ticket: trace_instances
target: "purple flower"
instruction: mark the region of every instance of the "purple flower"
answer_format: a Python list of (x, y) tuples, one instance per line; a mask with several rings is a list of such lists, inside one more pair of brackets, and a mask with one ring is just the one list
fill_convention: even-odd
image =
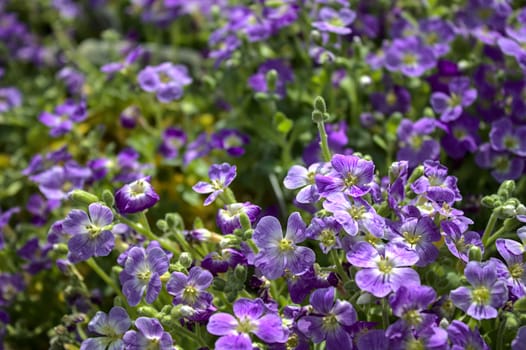
[(390, 240), (393, 242), (399, 242), (416, 251), (420, 258), (416, 265), (419, 266), (424, 266), (429, 264), (437, 259), (440, 253), (433, 243), (440, 241), (441, 237), (440, 233), (438, 229), (431, 218), (427, 216), (423, 216), (419, 218), (410, 218), (404, 221), (402, 225), (398, 230), (400, 235)]
[(428, 160), (424, 162), (424, 175), (419, 178), (411, 185), (411, 189), (417, 194), (421, 195), (428, 199), (441, 204), (444, 203), (451, 205), (455, 202), (461, 200), (462, 198), (457, 186), (457, 178), (452, 176), (447, 176), (448, 169), (437, 161)]
[(391, 340), (391, 348), (396, 349), (410, 349), (414, 348), (419, 349), (425, 349), (448, 350), (448, 336), (446, 331), (440, 327), (433, 325), (423, 328), (418, 328), (414, 330), (400, 322), (397, 322), (390, 326), (386, 332), (386, 336)]
[(328, 196), (326, 201), (323, 202), (323, 208), (332, 213), (337, 221), (349, 235), (354, 236), (361, 232), (372, 235), (376, 237), (382, 237), (384, 232), (384, 221), (367, 202), (359, 198), (353, 200), (349, 198), (342, 193), (335, 193)]
[(174, 297), (173, 300), (174, 305), (184, 304), (197, 309), (205, 309), (211, 302), (213, 298), (211, 294), (205, 291), (213, 281), (213, 275), (208, 271), (194, 265), (189, 271), (188, 276), (180, 272), (173, 272), (166, 286), (168, 293)]
[(99, 337), (89, 338), (83, 341), (80, 350), (104, 350), (108, 349), (113, 350), (120, 349), (124, 347), (121, 337), (131, 326), (131, 321), (125, 309), (116, 305), (107, 314), (101, 311), (98, 311), (88, 324), (88, 330), (93, 333), (99, 335)]
[(36, 193), (30, 196), (26, 204), (27, 211), (34, 215), (31, 222), (35, 225), (40, 226), (46, 223), (50, 214), (53, 209), (57, 208), (60, 204), (60, 202), (56, 200), (48, 200), (43, 197), (40, 194)]
[(50, 128), (49, 135), (52, 137), (59, 137), (71, 131), (75, 123), (81, 122), (85, 120), (87, 116), (86, 105), (85, 101), (83, 100), (78, 103), (72, 100), (67, 100), (66, 102), (56, 107), (54, 113), (44, 112), (40, 114), (39, 121)]
[(296, 194), (296, 201), (303, 204), (314, 203), (320, 198), (315, 182), (315, 178), (316, 174), (326, 174), (328, 169), (325, 163), (314, 163), (309, 166), (308, 169), (299, 165), (295, 165), (290, 168), (283, 182), (286, 189), (294, 189), (303, 188)]
[(448, 123), (446, 128), (446, 132), (441, 141), (442, 146), (451, 158), (460, 159), (464, 157), (467, 152), (473, 152), (477, 150), (477, 147), (480, 141), (480, 137), (478, 136), (479, 128), (479, 119), (463, 114), (459, 118), (452, 122)]
[(397, 134), (400, 146), (400, 148), (397, 154), (397, 160), (407, 160), (410, 168), (414, 168), (429, 159), (434, 160), (438, 159), (440, 152), (440, 146), (438, 142), (432, 139), (430, 135), (434, 132), (436, 125), (436, 120), (429, 118), (422, 118), (414, 123), (406, 118), (402, 120), (398, 128)]
[(23, 291), (25, 287), (25, 283), (22, 274), (13, 274), (0, 272), (0, 306), (1, 308), (10, 306), (18, 294)]
[(397, 322), (409, 328), (423, 329), (432, 325), (438, 317), (434, 314), (425, 312), (428, 307), (436, 300), (436, 293), (431, 287), (425, 286), (415, 286), (410, 287), (402, 286), (389, 298), (389, 303), (392, 309), (393, 314), (401, 319)]
[(316, 218), (318, 217), (313, 218), (311, 222), (306, 231), (307, 237), (319, 241), (320, 247), (325, 255), (331, 250), (337, 248), (341, 248), (341, 241), (339, 235), (342, 229), (341, 225), (334, 216), (325, 216), (327, 217)]
[(51, 244), (47, 243), (41, 246), (38, 237), (34, 237), (30, 239), (19, 249), (17, 251), (18, 256), (29, 262), (23, 265), (23, 269), (29, 273), (34, 275), (43, 270), (50, 269), (52, 264), (51, 265), (51, 260), (48, 254), (51, 250), (53, 248)]
[(514, 339), (511, 344), (511, 349), (514, 350), (525, 350), (526, 348), (526, 326), (521, 326), (523, 327), (520, 327), (515, 338)]
[(484, 247), (482, 243), (480, 234), (473, 231), (463, 232), (459, 226), (455, 223), (450, 221), (445, 221), (441, 223), (441, 227), (445, 235), (445, 243), (451, 254), (460, 259), (466, 264), (469, 260), (469, 256), (468, 256), (470, 248), (474, 246), (479, 247), (483, 253), (484, 251)]
[(338, 284), (338, 279), (334, 273), (331, 273), (325, 276), (319, 275), (315, 270), (313, 266), (303, 273), (298, 275), (294, 274), (289, 275), (287, 280), (287, 284), (291, 300), (295, 303), (301, 304), (306, 297), (314, 290), (320, 288), (324, 288), (328, 287), (332, 284), (328, 279), (333, 279), (335, 283), (333, 284)]
[(140, 317), (135, 320), (135, 326), (138, 331), (132, 330), (127, 331), (123, 336), (123, 340), (127, 350), (141, 350), (148, 349), (171, 350), (173, 349), (173, 341), (171, 335), (164, 330), (160, 322), (155, 318)]
[(150, 245), (146, 250), (141, 247), (133, 247), (128, 252), (124, 264), (124, 268), (119, 277), (123, 289), (123, 293), (127, 298), (129, 305), (134, 306), (138, 305), (144, 293), (146, 293), (145, 301), (149, 304), (153, 303), (160, 292), (162, 285), (160, 276), (168, 271), (169, 260), (166, 254), (161, 248)]
[(470, 89), (470, 82), (469, 78), (463, 77), (456, 77), (449, 82), (449, 95), (442, 92), (434, 92), (431, 97), (431, 104), (435, 112), (440, 114), (440, 119), (445, 122), (450, 122), (459, 118), (465, 108), (470, 106), (477, 99), (477, 91), (474, 89)]
[(180, 149), (184, 146), (187, 141), (187, 137), (185, 131), (179, 128), (170, 127), (165, 129), (163, 133), (162, 142), (159, 148), (160, 153), (167, 159), (171, 159), (176, 158), (179, 154)]
[[(251, 76), (248, 81), (249, 86), (256, 92), (272, 94), (276, 93), (281, 100), (286, 94), (286, 84), (293, 81), (294, 77), (293, 72), (285, 63), (284, 61), (276, 59), (277, 60), (268, 60), (259, 67), (257, 73)], [(273, 70), (277, 75), (277, 77), (273, 92), (271, 88), (268, 84), (267, 73)]]
[(516, 155), (523, 157), (526, 156), (526, 126), (522, 126), (514, 125), (509, 118), (505, 117), (492, 123), (490, 134), (489, 133), (491, 146), (496, 151), (509, 151)]
[[(524, 248), (521, 244), (515, 241), (499, 238), (496, 242), (497, 251), (504, 259), (507, 265), (504, 265), (499, 259), (492, 259), (496, 265), (499, 277), (504, 278), (511, 293), (518, 298), (526, 297), (526, 264), (523, 260), (523, 253), (521, 252)], [(515, 253), (520, 252), (519, 255)]]
[(408, 37), (410, 38), (399, 39), (395, 39), (391, 45), (387, 50), (385, 54), (385, 66), (390, 71), (399, 71), (403, 74), (410, 77), (419, 77), (426, 71), (436, 66), (436, 58), (432, 49), (424, 45), (421, 39), (416, 37)]
[(511, 180), (518, 179), (522, 174), (525, 166), (525, 162), (523, 158), (514, 157), (510, 153), (506, 152), (494, 151), (489, 143), (484, 143), (479, 148), (475, 158), (476, 163), (482, 168), (488, 169), (492, 169), (491, 174), (497, 181), (501, 182), (505, 180)]
[(20, 212), (20, 208), (16, 207), (14, 207), (2, 212), (0, 207), (0, 249), (1, 251), (4, 247), (3, 227), (7, 226), (11, 217), (16, 213)]
[(467, 349), (482, 350), (488, 350), (490, 349), (483, 339), (479, 332), (477, 328), (471, 330), (469, 326), (462, 322), (457, 320), (453, 320), (449, 326), (447, 330), (450, 342), (451, 342), (451, 350), (463, 350)]
[(450, 43), (455, 37), (455, 32), (453, 27), (450, 23), (439, 18), (427, 18), (429, 19), (424, 19), (419, 22), (419, 33), (422, 35), (424, 43), (431, 47), (436, 57), (440, 57), (446, 54), (450, 51)]
[(296, 245), (302, 242), (306, 239), (305, 230), (306, 226), (298, 212), (290, 214), (288, 221), (286, 233), (283, 237), (282, 226), (275, 217), (269, 216), (263, 217), (258, 223), (253, 234), (253, 239), (257, 247), (260, 249), (255, 258), (254, 264), (262, 273), (266, 277), (271, 280), (276, 279), (283, 275), (286, 269), (290, 270), (293, 274), (299, 274), (311, 267), (315, 260), (315, 253), (309, 248)]
[(100, 70), (104, 73), (108, 74), (110, 77), (115, 73), (124, 71), (141, 57), (144, 53), (143, 48), (139, 46), (129, 51), (123, 61), (115, 62), (111, 62), (106, 64), (102, 66)]
[(158, 195), (154, 190), (150, 183), (150, 177), (146, 177), (132, 182), (119, 189), (115, 194), (115, 205), (120, 214), (128, 214), (137, 213), (149, 208), (156, 204), (160, 199)]
[(464, 271), (466, 278), (472, 287), (460, 287), (450, 292), (450, 297), (454, 304), (461, 309), (468, 315), (478, 320), (496, 318), (498, 314), (497, 308), (502, 307), (508, 298), (508, 291), (504, 280), (498, 279), (496, 266), (492, 261), (482, 262), (470, 261), (467, 265)]
[(297, 321), (299, 330), (310, 337), (314, 343), (319, 343), (325, 340), (327, 349), (353, 349), (353, 344), (351, 335), (346, 329), (357, 322), (357, 315), (352, 305), (348, 301), (335, 300), (335, 290), (332, 286), (328, 288), (318, 289), (311, 294), (310, 303), (313, 308), (313, 312)]
[(240, 215), (244, 213), (248, 216), (251, 224), (254, 224), (261, 211), (261, 207), (251, 204), (249, 201), (244, 203), (239, 203), (227, 204), (225, 207), (218, 210), (216, 219), (217, 225), (220, 229), (223, 234), (229, 234), (233, 233), (236, 228), (241, 228)]
[(402, 286), (416, 285), (420, 285), (420, 279), (418, 273), (410, 267), (418, 261), (419, 257), (417, 253), (400, 244), (388, 244), (380, 251), (376, 250), (372, 245), (366, 242), (358, 242), (353, 247), (351, 251), (347, 253), (347, 259), (352, 265), (363, 268), (355, 275), (356, 283), (359, 288), (372, 294), (377, 297), (381, 298), (398, 289)]
[(63, 67), (57, 74), (57, 78), (63, 81), (69, 93), (73, 95), (81, 94), (82, 92), (83, 86), (85, 82), (85, 76), (79, 71), (71, 67)]
[(191, 161), (206, 156), (211, 151), (211, 147), (207, 139), (207, 135), (204, 131), (198, 135), (196, 139), (187, 145), (186, 150), (183, 156), (183, 163), (186, 167)]
[(230, 185), (236, 176), (236, 171), (237, 169), (235, 165), (233, 166), (227, 163), (223, 163), (221, 164), (213, 164), (210, 168), (208, 174), (211, 181), (210, 183), (205, 182), (201, 181), (192, 187), (195, 192), (203, 194), (211, 193), (206, 199), (204, 203), (205, 206), (209, 205), (214, 202), (217, 197), (224, 192), (226, 188)]
[(356, 13), (348, 8), (342, 8), (338, 11), (335, 10), (329, 7), (322, 7), (318, 14), (318, 21), (312, 22), (312, 26), (317, 29), (323, 32), (329, 32), (334, 33), (340, 35), (351, 34), (351, 29), (347, 27), (353, 22), (356, 17)]
[(113, 221), (113, 212), (107, 207), (97, 203), (91, 203), (88, 208), (89, 214), (82, 210), (74, 209), (70, 212), (62, 224), (63, 230), (72, 236), (68, 243), (69, 252), (68, 259), (73, 263), (75, 263), (86, 260), (94, 256), (107, 256), (112, 251), (115, 241), (114, 235), (111, 231), (111, 225)]
[(0, 113), (4, 113), (12, 109), (21, 105), (22, 101), (22, 95), (19, 90), (13, 87), (8, 87), (4, 88), (0, 88)]
[(181, 98), (183, 94), (183, 87), (191, 83), (192, 79), (189, 75), (187, 67), (183, 65), (175, 65), (169, 62), (165, 62), (157, 66), (149, 66), (140, 71), (137, 78), (141, 88), (147, 92), (155, 92), (158, 100), (162, 103), (168, 103), (174, 100)]
[(238, 265), (247, 265), (247, 259), (244, 254), (234, 249), (230, 248), (222, 249), (220, 253), (216, 252), (212, 252), (205, 256), (201, 262), (201, 266), (215, 275), (222, 273), (227, 272), (229, 267), (233, 268)]
[(269, 312), (261, 299), (250, 300), (250, 299), (241, 298), (236, 301), (233, 306), (233, 312), (235, 316), (225, 313), (217, 313), (211, 316), (207, 325), (207, 332), (221, 337), (215, 343), (215, 350), (253, 350), (253, 345), (249, 334), (253, 333), (265, 343), (282, 343), (286, 341), (288, 336), (286, 329), (283, 327), (281, 318), (275, 313)]
[(123, 110), (120, 115), (120, 125), (125, 128), (128, 129), (134, 129), (137, 124), (137, 122), (141, 115), (141, 112), (138, 106), (132, 105), (130, 105)]
[(363, 159), (353, 155), (345, 155), (335, 154), (331, 160), (332, 169), (325, 175), (316, 174), (315, 179), (320, 195), (327, 196), (332, 193), (342, 192), (354, 198), (362, 197), (370, 191), (372, 182), (374, 177), (374, 163)]
[(370, 98), (371, 104), (374, 110), (382, 113), (387, 116), (391, 115), (395, 112), (406, 113), (408, 112), (411, 106), (411, 96), (408, 90), (400, 86), (394, 86), (393, 88), (388, 90), (386, 93), (377, 92), (371, 93)]
[(243, 146), (249, 143), (250, 140), (248, 136), (235, 129), (223, 129), (211, 135), (210, 145), (215, 149), (221, 149), (226, 151), (230, 156), (237, 157), (242, 156), (245, 152)]
[(30, 177), (30, 179), (38, 184), (40, 190), (48, 200), (60, 200), (65, 199), (72, 190), (82, 188), (86, 180), (91, 177), (92, 174), (89, 168), (83, 167), (73, 161), (69, 161), (63, 166), (54, 166), (49, 169)]

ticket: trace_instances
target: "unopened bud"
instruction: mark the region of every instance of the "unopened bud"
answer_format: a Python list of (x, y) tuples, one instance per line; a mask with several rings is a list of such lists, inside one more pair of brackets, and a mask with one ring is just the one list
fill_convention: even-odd
[(477, 246), (471, 246), (469, 250), (469, 260), (472, 261), (481, 261), (482, 259), (482, 254), (481, 249)]
[(167, 220), (159, 219), (156, 223), (157, 228), (162, 231), (165, 232), (169, 230), (169, 227), (167, 222), (165, 221)]
[(234, 274), (235, 277), (238, 281), (243, 282), (246, 280), (247, 274), (247, 270), (245, 266), (243, 265), (238, 265), (235, 267)]
[(317, 96), (314, 100), (313, 107), (315, 111), (318, 111), (322, 113), (322, 114), (327, 113), (327, 110), (325, 101), (323, 97), (319, 96)]
[(192, 265), (193, 261), (192, 256), (190, 253), (186, 252), (182, 252), (179, 257), (179, 258), (178, 262), (183, 266), (186, 268), (190, 267)]
[(503, 199), (507, 199), (512, 196), (516, 188), (515, 181), (511, 180), (505, 180), (499, 187), (497, 194), (503, 198)]
[(105, 204), (109, 207), (113, 207), (113, 206), (115, 202), (112, 192), (106, 189), (102, 193), (102, 199)]
[(72, 191), (69, 196), (73, 201), (81, 204), (88, 205), (99, 201), (99, 198), (93, 194), (90, 193), (83, 190), (78, 190), (78, 189)]

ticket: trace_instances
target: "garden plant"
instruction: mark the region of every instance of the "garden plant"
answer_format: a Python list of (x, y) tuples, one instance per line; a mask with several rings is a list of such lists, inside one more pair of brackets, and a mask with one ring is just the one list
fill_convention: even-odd
[(367, 350), (526, 349), (526, 23), (526, 0), (0, 0), (0, 350), (38, 349), (93, 350), (213, 349), (222, 350)]

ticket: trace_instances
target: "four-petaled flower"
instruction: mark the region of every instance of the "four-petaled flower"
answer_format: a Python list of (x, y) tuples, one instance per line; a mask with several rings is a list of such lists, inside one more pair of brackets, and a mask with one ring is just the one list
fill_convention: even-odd
[(210, 183), (205, 182), (201, 181), (192, 187), (194, 191), (198, 193), (204, 194), (211, 193), (206, 199), (204, 203), (205, 206), (209, 205), (214, 202), (217, 197), (224, 192), (226, 188), (230, 185), (236, 176), (236, 166), (232, 166), (226, 162), (222, 164), (214, 164), (210, 167), (209, 172)]
[(138, 331), (130, 330), (125, 333), (123, 339), (126, 350), (143, 350), (147, 349), (166, 350), (173, 350), (173, 341), (171, 335), (164, 330), (160, 322), (156, 318), (139, 317), (135, 322), (135, 326)]
[(131, 321), (125, 309), (116, 305), (107, 314), (101, 311), (98, 311), (88, 324), (88, 330), (101, 336), (100, 337), (89, 338), (82, 342), (80, 350), (118, 350), (124, 348), (124, 344), (122, 340), (122, 336), (131, 327)]
[(213, 283), (213, 275), (208, 271), (196, 266), (192, 267), (187, 275), (180, 272), (173, 272), (166, 286), (167, 291), (170, 295), (174, 296), (173, 301), (174, 305), (184, 304), (199, 309), (204, 309), (210, 304), (213, 298), (213, 296), (205, 290)]

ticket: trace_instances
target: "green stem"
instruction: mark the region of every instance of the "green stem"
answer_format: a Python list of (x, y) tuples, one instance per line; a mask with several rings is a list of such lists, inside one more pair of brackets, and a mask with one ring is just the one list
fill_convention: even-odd
[(386, 330), (389, 325), (389, 312), (390, 308), (389, 306), (386, 298), (383, 298), (382, 301), (382, 320), (383, 328)]
[(503, 319), (500, 323), (498, 330), (497, 337), (497, 343), (496, 348), (497, 350), (501, 350), (505, 348), (503, 347), (504, 339), (504, 334), (506, 322), (506, 318), (503, 318)]
[(320, 146), (321, 148), (324, 161), (329, 162), (331, 159), (331, 155), (328, 144), (328, 137), (325, 128), (324, 122), (322, 121), (317, 123), (317, 125), (320, 137)]
[(95, 258), (91, 258), (87, 260), (86, 261), (87, 265), (108, 285), (113, 289), (118, 296), (122, 298), (123, 302), (127, 300), (120, 289), (115, 282), (98, 264), (94, 259)]
[(484, 247), (487, 247), (487, 244), (493, 230), (496, 224), (498, 219), (497, 214), (493, 212), (490, 217), (487, 224), (482, 237), (482, 242)]
[(347, 274), (343, 268), (343, 267), (340, 261), (340, 258), (337, 252), (334, 249), (330, 251), (330, 255), (332, 262), (335, 266), (338, 273), (339, 274), (341, 279), (344, 283), (348, 281), (349, 279)]
[(149, 225), (143, 213), (141, 213), (141, 221), (145, 221), (145, 223), (138, 224), (131, 220), (123, 216), (118, 214), (119, 220), (126, 224), (139, 233), (143, 235), (150, 240), (158, 241), (163, 248), (173, 253), (178, 254), (178, 250), (167, 240), (157, 236), (150, 230)]

